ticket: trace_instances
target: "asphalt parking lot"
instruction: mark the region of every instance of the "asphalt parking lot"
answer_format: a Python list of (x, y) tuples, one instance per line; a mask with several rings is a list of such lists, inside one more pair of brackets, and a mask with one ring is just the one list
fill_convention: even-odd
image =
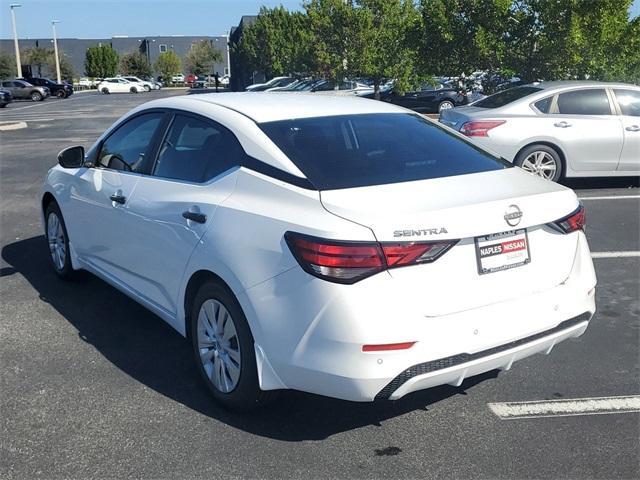
[(532, 418), (500, 419), (488, 405), (495, 403), (640, 395), (640, 191), (637, 178), (617, 180), (586, 180), (567, 182), (583, 200), (588, 216), (588, 237), (598, 276), (597, 313), (583, 337), (560, 344), (549, 356), (538, 355), (516, 363), (510, 372), (493, 372), (465, 381), (461, 387), (441, 387), (412, 394), (394, 403), (356, 404), (295, 392), (284, 392), (278, 403), (266, 410), (244, 416), (227, 413), (213, 403), (199, 379), (187, 343), (163, 321), (89, 273), (72, 283), (59, 282), (50, 268), (39, 216), (39, 190), (47, 170), (55, 163), (58, 150), (77, 143), (86, 147), (121, 114), (149, 99), (186, 93), (178, 89), (134, 95), (82, 93), (65, 100), (53, 99), (38, 103), (16, 102), (0, 112), (0, 121), (27, 121), (26, 129), (0, 132), (0, 234), (1, 249), (0, 313), (1, 377), (0, 478), (300, 478), (640, 478), (640, 415), (636, 413), (561, 415), (552, 414)]

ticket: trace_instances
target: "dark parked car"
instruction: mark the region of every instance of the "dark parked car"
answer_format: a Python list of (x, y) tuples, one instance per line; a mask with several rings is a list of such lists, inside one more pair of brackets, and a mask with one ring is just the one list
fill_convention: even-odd
[(47, 87), (35, 86), (21, 79), (15, 80), (2, 81), (2, 87), (7, 90), (10, 91), (14, 99), (30, 99), (33, 101), (41, 101), (50, 95), (50, 91)]
[(7, 104), (11, 103), (13, 99), (11, 92), (7, 90), (0, 88), (0, 108), (4, 108)]
[[(444, 109), (447, 109), (466, 104), (467, 102), (467, 97), (459, 93), (457, 88), (444, 84), (439, 84), (435, 85), (423, 85), (420, 90), (409, 92), (402, 94), (396, 93), (392, 87), (385, 90), (381, 90), (380, 95), (381, 100), (413, 110), (422, 113), (437, 113)], [(362, 95), (365, 98), (374, 98), (374, 93)]]
[(49, 89), (51, 93), (59, 98), (66, 98), (71, 95), (72, 95), (74, 91), (72, 85), (65, 83), (57, 83), (49, 79), (36, 77), (31, 77), (23, 79), (33, 85), (38, 86), (45, 87)]

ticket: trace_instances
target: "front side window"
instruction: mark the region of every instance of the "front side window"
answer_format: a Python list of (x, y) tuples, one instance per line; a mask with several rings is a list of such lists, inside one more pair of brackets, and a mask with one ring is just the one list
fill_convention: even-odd
[(631, 116), (640, 117), (640, 91), (628, 90), (617, 89), (614, 90), (617, 101), (620, 107), (621, 111), (623, 115)]
[(534, 93), (540, 92), (542, 89), (537, 87), (527, 86), (523, 86), (519, 87), (514, 87), (492, 95), (486, 98), (474, 103), (474, 107), (489, 108), (498, 108), (525, 97)]
[(185, 115), (176, 115), (161, 147), (154, 172), (154, 176), (184, 181), (199, 183), (207, 181), (240, 163), (244, 153), (238, 141), (232, 133), (213, 122)]
[(263, 123), (258, 125), (265, 133), (291, 160), (305, 175), (314, 187), (320, 190), (347, 188), (429, 179), (497, 170), (512, 167), (509, 163), (497, 158), (432, 122), (416, 114), (392, 113), (378, 113), (297, 119)]
[(610, 103), (605, 89), (586, 89), (584, 90), (572, 91), (559, 94), (557, 104), (559, 114), (572, 115), (611, 115)]
[(150, 173), (152, 161), (150, 149), (152, 140), (157, 129), (161, 122), (163, 114), (158, 112), (154, 112), (137, 116), (122, 125), (103, 142), (98, 157), (98, 164), (106, 168), (139, 173)]

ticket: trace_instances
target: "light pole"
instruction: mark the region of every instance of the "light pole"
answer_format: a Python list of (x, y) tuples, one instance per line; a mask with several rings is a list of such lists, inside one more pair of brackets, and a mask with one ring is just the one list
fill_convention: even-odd
[(22, 77), (21, 64), (20, 55), (16, 25), (14, 9), (22, 6), (19, 4), (11, 4), (10, 7), (11, 11), (12, 23), (13, 27), (14, 41), (16, 61), (16, 65), (17, 69), (16, 76), (18, 78)]
[(56, 24), (61, 22), (58, 20), (52, 20), (53, 35), (54, 51), (56, 65), (57, 83), (60, 84), (61, 82), (60, 64), (57, 44), (56, 31)]
[(229, 36), (230, 32), (226, 32), (226, 55), (227, 71), (227, 75), (231, 76), (230, 55)]

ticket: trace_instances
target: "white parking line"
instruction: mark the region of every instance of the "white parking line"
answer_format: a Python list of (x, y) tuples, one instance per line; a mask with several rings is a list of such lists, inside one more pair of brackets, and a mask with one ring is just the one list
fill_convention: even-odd
[(606, 252), (592, 252), (591, 254), (592, 258), (596, 259), (603, 258), (617, 258), (636, 257), (640, 257), (640, 251), (610, 251)]
[(579, 197), (578, 196), (579, 200), (608, 200), (631, 199), (640, 199), (640, 195), (621, 195), (619, 196), (597, 196)]
[(573, 399), (565, 399), (525, 402), (488, 403), (488, 406), (495, 415), (502, 419), (544, 418), (552, 417), (623, 413), (640, 412), (640, 395), (633, 395), (629, 396), (600, 397)]

